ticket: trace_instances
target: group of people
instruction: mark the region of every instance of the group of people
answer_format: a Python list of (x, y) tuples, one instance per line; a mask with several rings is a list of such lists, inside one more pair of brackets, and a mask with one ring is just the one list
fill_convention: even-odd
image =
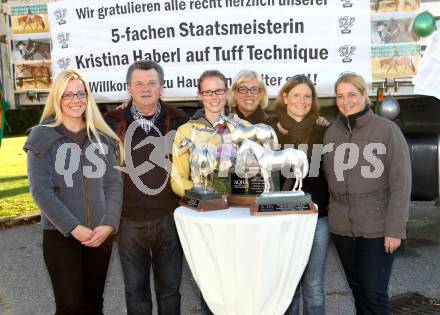
[[(404, 237), (409, 205), (411, 178), (408, 147), (400, 130), (393, 122), (375, 115), (368, 105), (367, 85), (358, 74), (343, 74), (335, 84), (336, 102), (339, 113), (334, 123), (327, 128), (320, 117), (318, 97), (314, 85), (307, 76), (297, 75), (288, 80), (281, 89), (274, 104), (274, 114), (265, 111), (269, 103), (267, 89), (258, 73), (248, 70), (239, 71), (229, 89), (226, 77), (218, 70), (207, 70), (198, 79), (197, 95), (203, 107), (190, 117), (162, 101), (164, 73), (160, 65), (151, 61), (137, 61), (128, 68), (126, 80), (131, 97), (127, 105), (107, 113), (102, 117), (83, 76), (75, 70), (64, 70), (54, 82), (39, 125), (32, 129), (24, 148), (28, 156), (28, 174), (31, 193), (42, 214), (43, 240), (43, 255), (51, 279), (56, 305), (56, 314), (102, 314), (104, 285), (114, 238), (116, 234), (123, 273), (128, 314), (152, 314), (152, 301), (149, 269), (153, 270), (158, 314), (180, 314), (180, 286), (183, 256), (173, 217), (180, 196), (193, 187), (190, 175), (189, 153), (178, 153), (177, 148), (184, 137), (191, 138), (193, 127), (214, 131), (214, 123), (221, 115), (235, 115), (234, 120), (243, 125), (266, 123), (273, 127), (282, 145), (308, 144), (307, 154), (310, 161), (315, 144), (333, 148), (325, 151), (318, 174), (305, 178), (303, 188), (318, 206), (319, 215), (309, 261), (286, 314), (299, 314), (299, 302), (302, 295), (304, 314), (325, 314), (324, 274), (329, 239), (333, 239), (355, 301), (356, 313), (361, 314), (389, 314), (387, 290), (394, 252)], [(202, 314), (213, 314), (201, 297)], [(356, 164), (350, 165), (350, 152), (358, 152)], [(220, 134), (211, 138), (213, 146), (221, 144)], [(282, 187), (287, 190), (294, 185), (288, 177)], [(377, 144), (375, 152), (369, 150), (372, 143)], [(338, 147), (345, 147), (341, 158)]]

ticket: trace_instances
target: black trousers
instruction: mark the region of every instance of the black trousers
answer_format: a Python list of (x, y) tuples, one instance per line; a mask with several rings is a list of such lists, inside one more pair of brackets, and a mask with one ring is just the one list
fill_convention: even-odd
[(384, 238), (374, 238), (348, 237), (332, 234), (333, 239), (348, 282), (354, 296), (356, 312), (357, 315), (389, 315), (389, 304), (387, 291), (393, 262), (394, 254), (386, 253), (384, 247)]
[(102, 310), (103, 306), (103, 294), (110, 257), (112, 249), (112, 237), (110, 237), (98, 247), (94, 248), (81, 245), (81, 243), (71, 236), (65, 237), (57, 231), (53, 230), (44, 230), (43, 237), (43, 256), (51, 279), (56, 305), (56, 315), (77, 315), (82, 314), (94, 315), (103, 314)]

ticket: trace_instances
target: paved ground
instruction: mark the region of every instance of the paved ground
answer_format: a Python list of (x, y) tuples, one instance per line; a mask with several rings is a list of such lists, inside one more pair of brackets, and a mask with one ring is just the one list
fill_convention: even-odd
[[(42, 245), (40, 228), (38, 224), (23, 226), (18, 226), (0, 231), (0, 315), (26, 315), (31, 314), (40, 315), (53, 314), (54, 308), (52, 294), (49, 281), (42, 258)], [(408, 232), (409, 238), (406, 252), (395, 260), (389, 291), (392, 297), (407, 292), (417, 292), (432, 298), (440, 299), (440, 208), (434, 207), (432, 203), (419, 203), (412, 203)], [(336, 257), (334, 248), (331, 246), (327, 263), (326, 284), (328, 315), (354, 314), (352, 301), (344, 278), (340, 264)], [(116, 247), (111, 263), (105, 294), (105, 314), (126, 314), (124, 296), (124, 291), (121, 270)], [(182, 294), (182, 314), (199, 314), (198, 306), (199, 298), (197, 288), (187, 267), (185, 266), (181, 290)]]

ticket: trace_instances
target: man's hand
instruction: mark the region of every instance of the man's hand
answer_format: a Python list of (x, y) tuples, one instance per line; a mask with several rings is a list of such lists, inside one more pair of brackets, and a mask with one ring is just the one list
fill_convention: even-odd
[(286, 135), (288, 134), (288, 130), (284, 129), (281, 124), (282, 123), (278, 122), (277, 125), (278, 130), (283, 134)]
[(101, 225), (103, 226), (98, 226), (94, 229), (92, 233), (93, 233), (92, 237), (88, 240), (82, 242), (83, 245), (91, 247), (97, 247), (101, 245), (108, 237), (113, 231), (113, 227), (108, 225)]
[(90, 229), (82, 225), (77, 225), (71, 232), (70, 234), (76, 239), (81, 242), (83, 242), (87, 241), (92, 238), (93, 234), (93, 231)]
[(392, 253), (399, 247), (401, 243), (401, 239), (397, 238), (387, 237), (384, 238), (384, 242), (385, 252), (388, 253)]
[(326, 127), (330, 125), (329, 121), (324, 117), (320, 116), (316, 121), (315, 124), (319, 126)]
[(125, 102), (121, 104), (116, 107), (116, 110), (123, 109), (124, 109), (128, 106), (128, 102)]

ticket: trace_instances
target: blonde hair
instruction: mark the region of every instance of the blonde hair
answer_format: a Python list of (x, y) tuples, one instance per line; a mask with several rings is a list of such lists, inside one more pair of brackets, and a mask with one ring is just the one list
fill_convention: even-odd
[(236, 95), (238, 87), (246, 81), (253, 79), (256, 79), (258, 83), (262, 96), (259, 106), (264, 109), (268, 106), (269, 102), (267, 89), (261, 77), (257, 72), (250, 70), (242, 70), (236, 75), (232, 83), (231, 89), (232, 91), (229, 101), (230, 106), (234, 108), (237, 106)]
[(337, 94), (337, 90), (338, 86), (342, 83), (348, 83), (354, 86), (362, 95), (366, 94), (367, 95), (366, 100), (366, 105), (368, 106), (372, 106), (372, 103), (368, 95), (368, 88), (367, 84), (363, 78), (363, 77), (355, 73), (345, 73), (340, 76), (337, 80), (334, 85), (334, 89), (336, 96)]
[(359, 75), (355, 73), (345, 73), (338, 78), (334, 85), (334, 90), (336, 94), (337, 92), (337, 87), (342, 83), (348, 83), (352, 85), (363, 95), (366, 91), (368, 95), (368, 92), (367, 85), (364, 79)]
[(49, 127), (57, 127), (63, 123), (63, 116), (60, 104), (63, 93), (64, 93), (68, 83), (72, 80), (80, 80), (83, 84), (87, 94), (87, 103), (85, 111), (83, 115), (86, 125), (87, 134), (90, 141), (94, 143), (92, 138), (96, 139), (102, 150), (100, 133), (114, 140), (118, 143), (118, 156), (120, 164), (123, 164), (124, 155), (124, 151), (122, 143), (114, 131), (107, 125), (100, 112), (97, 105), (92, 96), (88, 85), (84, 77), (77, 70), (63, 70), (56, 78), (53, 82), (52, 87), (50, 92), (41, 117), (40, 122), (41, 123), (49, 118), (53, 118), (55, 122), (45, 125)]
[(273, 104), (272, 107), (276, 109), (279, 108), (286, 108), (287, 106), (284, 101), (284, 95), (287, 95), (296, 86), (301, 84), (305, 84), (309, 87), (312, 92), (312, 101), (311, 112), (316, 113), (314, 114), (319, 114), (319, 109), (320, 107), (318, 97), (315, 89), (314, 84), (307, 76), (303, 75), (295, 75), (286, 82), (281, 89), (278, 94), (277, 98)]

